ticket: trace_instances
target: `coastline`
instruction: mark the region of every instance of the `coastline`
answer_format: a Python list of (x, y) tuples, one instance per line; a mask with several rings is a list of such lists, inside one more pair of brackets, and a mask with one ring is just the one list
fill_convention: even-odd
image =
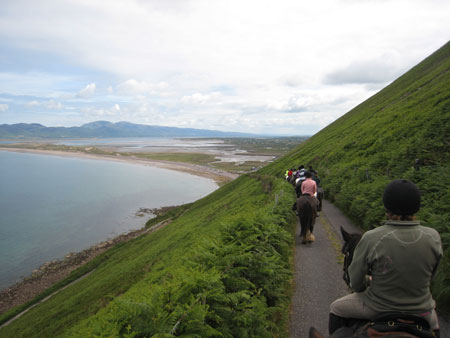
[[(170, 221), (164, 221), (150, 228), (143, 227), (143, 228), (119, 235), (113, 238), (94, 245), (80, 252), (72, 253), (67, 254), (63, 259), (50, 261), (46, 263), (19, 282), (10, 286), (0, 290), (0, 315), (14, 307), (21, 305), (29, 301), (56, 283), (69, 276), (71, 272), (84, 265), (108, 249), (119, 243), (125, 242), (141, 235), (150, 233), (170, 223)], [(96, 160), (106, 160), (148, 166), (177, 171), (210, 179), (214, 181), (218, 185), (232, 180), (238, 177), (238, 175), (195, 164), (143, 159), (132, 156), (118, 156), (94, 154), (88, 154), (81, 152), (73, 152), (17, 148), (8, 148), (0, 146), (0, 151), (4, 151), (66, 157), (71, 157)]]
[[(17, 306), (24, 304), (46, 290), (56, 283), (69, 276), (71, 272), (86, 264), (110, 248), (120, 243), (126, 242), (142, 235), (151, 233), (171, 223), (170, 219), (161, 222), (149, 228), (144, 227), (140, 229), (121, 234), (113, 238), (94, 245), (82, 251), (68, 253), (63, 259), (59, 259), (44, 263), (42, 266), (32, 272), (29, 276), (18, 282), (0, 291), (0, 315)], [(164, 207), (156, 210), (163, 210), (168, 207)], [(59, 291), (55, 291), (51, 296)]]
[(135, 156), (125, 156), (119, 155), (115, 156), (111, 155), (89, 154), (82, 152), (73, 152), (65, 151), (47, 150), (20, 148), (3, 147), (0, 146), (0, 151), (4, 151), (24, 153), (28, 153), (46, 155), (97, 160), (107, 160), (132, 164), (149, 166), (181, 172), (206, 178), (213, 180), (218, 184), (224, 183), (232, 180), (238, 177), (239, 175), (204, 166), (194, 164), (159, 160), (150, 160), (139, 158)]

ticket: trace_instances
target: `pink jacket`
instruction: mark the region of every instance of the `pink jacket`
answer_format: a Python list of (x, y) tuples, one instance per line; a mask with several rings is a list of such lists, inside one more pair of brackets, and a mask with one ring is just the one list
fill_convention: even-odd
[(302, 183), (301, 188), (302, 195), (303, 194), (308, 194), (314, 197), (317, 190), (317, 185), (315, 181), (310, 178), (308, 178)]

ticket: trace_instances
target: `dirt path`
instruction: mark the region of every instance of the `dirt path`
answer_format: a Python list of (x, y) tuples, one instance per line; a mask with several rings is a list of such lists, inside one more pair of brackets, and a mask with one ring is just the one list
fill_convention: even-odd
[[(342, 278), (342, 260), (339, 256), (342, 243), (340, 232), (340, 226), (351, 232), (361, 232), (343, 213), (328, 201), (324, 201), (323, 210), (316, 222), (314, 233), (316, 237), (316, 242), (311, 244), (301, 244), (299, 236), (299, 225), (297, 231), (294, 262), (295, 266), (295, 287), (291, 305), (290, 324), (290, 338), (307, 338), (310, 326), (314, 326), (327, 337), (328, 333), (328, 320), (329, 306), (333, 300), (348, 293), (348, 289)], [(447, 318), (440, 317), (441, 337), (450, 337), (450, 326)]]
[[(348, 293), (347, 287), (342, 278), (342, 270), (337, 251), (340, 244), (340, 238), (336, 229), (329, 220), (336, 212), (328, 202), (324, 201), (322, 211), (316, 221), (314, 232), (317, 241), (307, 245), (302, 244), (298, 235), (300, 230), (298, 224), (295, 248), (295, 288), (293, 297), (290, 321), (290, 336), (297, 338), (308, 337), (309, 327), (313, 326), (323, 333), (328, 333), (328, 316), (330, 303), (335, 299)], [(349, 220), (342, 215), (334, 218), (347, 229), (353, 231), (354, 229)]]

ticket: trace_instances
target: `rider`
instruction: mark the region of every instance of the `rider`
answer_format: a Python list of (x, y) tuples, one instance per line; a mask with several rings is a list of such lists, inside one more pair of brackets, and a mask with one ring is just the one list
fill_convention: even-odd
[[(382, 226), (366, 232), (357, 246), (354, 253), (353, 260), (349, 268), (350, 285), (355, 292), (334, 301), (330, 306), (329, 329), (330, 335), (339, 328), (345, 325), (347, 318), (365, 319), (372, 320), (381, 313), (394, 311), (421, 316), (428, 321), (432, 330), (439, 336), (439, 325), (434, 302), (429, 288), (431, 280), (435, 274), (442, 255), (441, 239), (438, 232), (431, 228), (423, 226), (415, 219), (414, 214), (420, 209), (420, 191), (413, 183), (407, 180), (394, 180), (386, 186), (383, 196), (383, 202), (386, 210), (387, 220)], [(370, 286), (366, 284), (366, 274), (371, 276)]]
[(312, 174), (312, 178), (316, 183), (318, 188), (320, 185), (320, 179), (316, 171), (313, 171)]
[(303, 182), (301, 186), (301, 191), (302, 195), (304, 194), (308, 194), (311, 196), (316, 197), (317, 195), (317, 186), (316, 182), (312, 179), (312, 175), (311, 172), (307, 171), (304, 173), (305, 179)]
[(296, 173), (295, 180), (295, 188), (297, 196), (298, 198), (301, 194), (301, 186), (306, 178), (305, 176), (306, 170), (303, 165), (300, 165)]
[(297, 172), (296, 177), (296, 179), (300, 179), (300, 181), (304, 181), (305, 179), (305, 174), (307, 170), (305, 169), (303, 165), (300, 165)]

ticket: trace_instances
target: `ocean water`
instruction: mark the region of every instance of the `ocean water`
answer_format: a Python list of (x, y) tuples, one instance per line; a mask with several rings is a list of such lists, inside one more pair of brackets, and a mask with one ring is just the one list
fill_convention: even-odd
[(155, 208), (192, 202), (214, 191), (218, 186), (211, 180), (183, 173), (141, 165), (110, 161), (85, 159), (0, 151), (0, 290), (22, 279), (45, 262), (64, 257), (68, 252), (80, 251), (92, 245), (127, 231), (143, 227), (147, 218), (136, 217), (136, 212), (141, 208)]

